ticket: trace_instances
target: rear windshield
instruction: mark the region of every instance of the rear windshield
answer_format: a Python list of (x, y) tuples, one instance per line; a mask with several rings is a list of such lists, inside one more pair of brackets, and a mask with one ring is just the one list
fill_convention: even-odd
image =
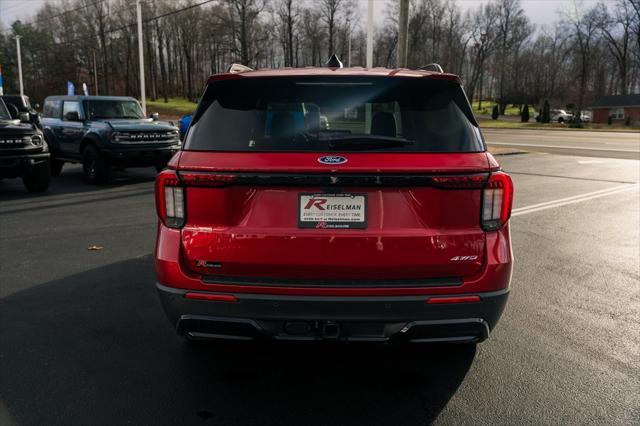
[(288, 152), (321, 151), (432, 152), (478, 152), (486, 150), (466, 98), (460, 86), (452, 82), (410, 78), (282, 78), (244, 78), (216, 82), (208, 86), (192, 122), (184, 149), (198, 151), (284, 151)]

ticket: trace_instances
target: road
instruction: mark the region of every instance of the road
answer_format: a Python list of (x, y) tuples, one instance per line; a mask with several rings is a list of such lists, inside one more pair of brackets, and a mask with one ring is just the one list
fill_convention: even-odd
[(494, 129), (483, 129), (483, 133), (487, 142), (490, 146), (521, 148), (528, 151), (545, 152), (574, 155), (615, 158), (630, 159), (640, 159), (640, 132), (615, 132), (574, 130)]
[(331, 345), (271, 345), (255, 346), (213, 345), (194, 348), (184, 344), (173, 332), (155, 295), (152, 256), (155, 225), (152, 170), (119, 171), (115, 183), (97, 188), (83, 184), (79, 167), (68, 168), (54, 182), (49, 195), (27, 195), (17, 181), (0, 182), (0, 425), (137, 424), (214, 424), (237, 425), (266, 424), (396, 425), (453, 424), (638, 424), (640, 420), (640, 310), (639, 275), (640, 163), (636, 160), (532, 154), (499, 156), (504, 168), (512, 174), (516, 187), (515, 210), (511, 223), (516, 261), (510, 298), (505, 314), (489, 340), (477, 346), (378, 347)]

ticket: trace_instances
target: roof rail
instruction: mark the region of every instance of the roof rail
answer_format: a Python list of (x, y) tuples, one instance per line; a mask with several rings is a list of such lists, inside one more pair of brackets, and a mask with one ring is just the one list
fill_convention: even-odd
[(227, 70), (228, 73), (240, 73), (249, 71), (253, 71), (253, 69), (244, 65), (236, 63), (232, 63)]
[(336, 54), (332, 54), (332, 55), (326, 63), (325, 65), (330, 68), (343, 68), (343, 64), (339, 59)]
[(440, 73), (444, 73), (444, 72), (442, 68), (439, 64), (435, 63), (431, 63), (423, 66), (418, 69), (426, 71), (432, 71)]

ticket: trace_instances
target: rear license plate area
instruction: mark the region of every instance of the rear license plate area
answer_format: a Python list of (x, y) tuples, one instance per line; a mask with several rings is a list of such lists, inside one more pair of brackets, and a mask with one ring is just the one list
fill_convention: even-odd
[(298, 228), (337, 229), (367, 229), (367, 194), (337, 193), (300, 193), (298, 199)]

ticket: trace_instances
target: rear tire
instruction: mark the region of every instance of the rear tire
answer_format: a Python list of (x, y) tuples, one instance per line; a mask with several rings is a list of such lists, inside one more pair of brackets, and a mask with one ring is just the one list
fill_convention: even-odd
[(54, 176), (59, 176), (61, 173), (64, 163), (64, 161), (58, 160), (51, 160), (51, 175)]
[(83, 150), (82, 161), (84, 174), (86, 181), (92, 184), (102, 184), (108, 181), (110, 173), (110, 168), (108, 164), (93, 145), (89, 145)]
[(564, 118), (560, 117), (559, 119), (558, 117), (558, 123), (562, 124), (564, 122)]
[(51, 173), (50, 162), (46, 160), (46, 162), (39, 164), (35, 165), (27, 174), (22, 177), (23, 183), (26, 188), (29, 192), (43, 192), (47, 190), (49, 186)]

